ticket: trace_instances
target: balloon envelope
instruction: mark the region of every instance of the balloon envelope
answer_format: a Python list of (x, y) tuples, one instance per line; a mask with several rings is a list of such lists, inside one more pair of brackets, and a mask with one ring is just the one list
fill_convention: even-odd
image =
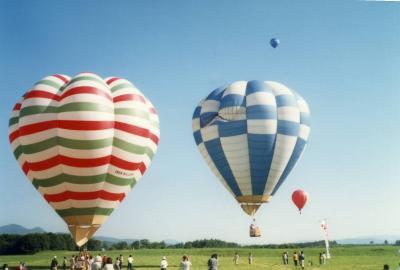
[(302, 210), (306, 203), (308, 199), (308, 195), (304, 190), (298, 189), (292, 193), (292, 200), (293, 202), (299, 210), (300, 211)]
[(310, 130), (309, 123), (310, 114), (307, 104), (303, 98), (295, 92), (284, 85), (277, 82), (267, 81), (239, 81), (230, 85), (216, 89), (200, 102), (194, 113), (192, 123), (194, 139), (203, 157), (213, 172), (227, 189), (236, 199), (246, 213), (252, 215), (256, 212), (260, 205), (269, 201), (285, 180), (299, 158), (307, 142)]
[(281, 43), (280, 42), (278, 39), (274, 38), (273, 37), (270, 41), (270, 45), (274, 48), (279, 47), (277, 46)]
[(67, 224), (77, 245), (82, 246), (106, 220), (144, 173), (148, 167), (157, 148), (159, 137), (159, 126), (158, 117), (152, 104), (144, 95), (127, 80), (114, 77), (103, 79), (92, 73), (82, 73), (71, 79), (64, 75), (55, 75), (46, 77), (34, 85), (14, 107), (9, 124), (10, 133), (9, 137), (15, 156), (23, 170), (34, 186), (57, 213)]

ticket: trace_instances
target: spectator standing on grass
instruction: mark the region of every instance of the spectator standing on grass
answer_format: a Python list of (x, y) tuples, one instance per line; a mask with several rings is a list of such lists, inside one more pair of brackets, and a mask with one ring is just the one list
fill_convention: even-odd
[(302, 268), (303, 270), (305, 267), (305, 256), (303, 251), (301, 251), (299, 257), (299, 261), (300, 265)]
[(168, 264), (168, 263), (165, 256), (164, 256), (161, 261), (160, 266), (161, 268), (159, 269), (163, 270), (167, 270)]
[(298, 264), (299, 257), (296, 251), (293, 253), (293, 258), (294, 266), (297, 266)]
[(238, 265), (239, 263), (239, 254), (236, 252), (233, 259), (235, 265)]
[(66, 270), (67, 266), (67, 259), (64, 255), (62, 268), (64, 270)]
[(283, 252), (282, 256), (282, 260), (284, 265), (288, 265), (288, 257), (289, 257), (287, 252)]
[(117, 257), (114, 264), (114, 270), (120, 270), (120, 262), (119, 257)]
[(9, 270), (8, 265), (9, 264), (3, 264), (2, 269), (3, 270)]
[(182, 258), (182, 260), (180, 264), (180, 268), (178, 269), (183, 270), (190, 270), (190, 268), (192, 265), (190, 261), (189, 260), (188, 256), (184, 255)]
[[(50, 269), (53, 270), (57, 270), (58, 263), (57, 258), (57, 256), (54, 256), (51, 262)], [(22, 263), (20, 263), (20, 268), (22, 268)]]
[(133, 268), (133, 264), (134, 260), (132, 256), (133, 255), (129, 255), (128, 259), (126, 260), (128, 261), (127, 270), (132, 270)]
[(73, 254), (70, 259), (70, 270), (74, 270), (75, 268), (75, 258)]
[(122, 254), (120, 254), (119, 259), (119, 268), (122, 269), (123, 265), (123, 261), (124, 259)]
[(96, 265), (96, 268), (99, 269), (102, 267), (102, 258), (100, 254), (99, 254), (95, 257), (94, 261)]
[(250, 266), (253, 262), (253, 257), (251, 251), (248, 256), (248, 263)]
[(112, 265), (112, 260), (109, 256), (106, 260), (105, 264), (102, 269), (103, 270), (114, 270), (113, 263)]
[(212, 254), (210, 260), (209, 258), (207, 265), (208, 263), (208, 270), (218, 270), (218, 255), (216, 254)]

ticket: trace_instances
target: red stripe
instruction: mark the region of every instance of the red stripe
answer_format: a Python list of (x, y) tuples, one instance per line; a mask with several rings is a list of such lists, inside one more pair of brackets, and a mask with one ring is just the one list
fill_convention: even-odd
[(145, 99), (140, 95), (134, 94), (123, 94), (125, 95), (120, 95), (113, 98), (113, 102), (115, 103), (125, 101), (131, 100), (134, 101), (139, 101), (143, 103), (146, 103)]
[(121, 78), (115, 77), (112, 78), (110, 78), (106, 83), (109, 85), (115, 81)]
[(114, 156), (111, 156), (110, 164), (125, 170), (131, 170), (131, 171), (139, 169), (143, 175), (146, 169), (146, 168), (143, 162), (137, 163), (132, 163)]
[(16, 110), (20, 110), (20, 109), (22, 105), (21, 103), (17, 103), (17, 105), (16, 103), (13, 109), (15, 111)]
[(83, 159), (81, 158), (73, 158), (61, 155), (58, 155), (53, 157), (46, 160), (40, 161), (38, 162), (28, 163), (29, 169), (33, 171), (42, 171), (53, 167), (59, 165), (64, 165), (81, 168), (85, 168), (96, 167), (105, 165), (110, 164), (125, 170), (140, 170), (143, 174), (146, 168), (142, 162), (140, 163), (129, 162), (118, 158), (114, 156), (110, 155), (98, 158)]
[(157, 136), (152, 133), (150, 133), (149, 139), (151, 139), (154, 143), (158, 145), (159, 139)]
[(28, 135), (57, 127), (57, 120), (53, 120), (49, 121), (41, 122), (23, 126), (19, 128), (19, 135), (21, 136)]
[(23, 164), (22, 169), (25, 175), (27, 175), (30, 169), (29, 168), (29, 164), (27, 162), (23, 162), (25, 163)]
[(95, 87), (85, 86), (81, 86), (77, 87), (71, 88), (67, 90), (66, 91), (61, 97), (61, 100), (69, 96), (80, 94), (93, 94), (97, 95), (102, 96), (110, 100), (112, 100), (112, 97), (106, 92), (102, 90)]
[(17, 130), (13, 132), (9, 135), (9, 142), (12, 143), (15, 139), (19, 137), (19, 130)]
[(47, 202), (61, 202), (65, 201), (69, 199), (78, 200), (87, 200), (102, 199), (110, 201), (121, 201), (124, 199), (125, 195), (124, 193), (114, 193), (108, 192), (104, 190), (98, 190), (100, 191), (88, 192), (83, 192), (65, 191), (61, 193), (55, 194), (44, 194), (44, 198), (45, 198)]
[(115, 121), (115, 123), (114, 128), (120, 130), (124, 131), (131, 134), (137, 135), (143, 137), (149, 138), (150, 134), (150, 131), (147, 129), (132, 125), (121, 122)]
[(153, 108), (149, 108), (149, 111), (152, 113), (157, 114), (157, 110), (156, 112), (155, 108), (151, 107)]
[(69, 80), (66, 78), (58, 74), (55, 74), (51, 76), (58, 78), (64, 82), (64, 83), (68, 83)]
[(27, 92), (25, 96), (24, 95), (24, 100), (32, 98), (45, 98), (58, 101), (60, 100), (60, 97), (56, 94), (54, 94), (50, 92), (42, 90), (32, 90), (28, 92)]

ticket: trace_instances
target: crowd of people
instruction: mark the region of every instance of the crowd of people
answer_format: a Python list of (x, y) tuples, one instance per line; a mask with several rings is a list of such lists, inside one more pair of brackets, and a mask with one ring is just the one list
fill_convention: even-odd
[[(123, 267), (126, 267), (126, 270), (134, 270), (134, 259), (131, 254), (127, 259), (127, 264), (124, 266), (124, 258), (122, 254), (116, 257), (114, 261), (111, 257), (99, 254), (93, 256), (86, 252), (81, 252), (77, 255), (72, 255), (69, 260), (65, 256), (60, 263), (55, 255), (51, 260), (49, 270), (123, 270)], [(305, 269), (305, 255), (303, 251), (294, 251), (292, 257), (294, 266)], [(218, 270), (218, 255), (215, 253), (210, 256), (207, 262), (208, 270)], [(179, 270), (190, 270), (192, 264), (187, 255), (184, 255), (179, 266)], [(29, 270), (24, 262), (20, 262), (16, 268), (9, 268), (8, 264), (2, 265), (2, 270)], [(167, 256), (162, 256), (159, 269), (164, 270), (168, 270), (168, 265)], [(325, 252), (319, 252), (319, 264), (322, 265), (326, 264), (327, 257)], [(289, 265), (289, 253), (286, 251), (282, 253), (282, 260), (284, 265)], [(237, 252), (234, 254), (233, 261), (234, 265), (239, 265), (240, 256)], [(248, 253), (248, 263), (249, 265), (253, 264), (253, 257), (252, 253)], [(389, 265), (385, 264), (382, 270), (390, 270)], [(312, 260), (310, 260), (308, 265), (313, 266)], [(400, 263), (399, 266), (396, 270), (400, 270)]]

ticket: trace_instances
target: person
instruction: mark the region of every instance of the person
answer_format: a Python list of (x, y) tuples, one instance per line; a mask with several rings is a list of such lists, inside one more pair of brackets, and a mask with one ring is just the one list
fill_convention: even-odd
[(114, 264), (114, 269), (116, 270), (120, 270), (120, 262), (119, 257), (117, 257)]
[(282, 257), (283, 263), (284, 265), (288, 265), (288, 253), (287, 252), (283, 252)]
[(321, 251), (319, 254), (319, 264), (322, 265), (323, 263), (323, 254)]
[(3, 270), (9, 270), (8, 265), (9, 264), (3, 264), (2, 269)]
[(123, 263), (123, 256), (124, 255), (120, 254), (119, 259), (119, 268), (122, 269)]
[(168, 264), (168, 263), (165, 256), (164, 256), (161, 261), (160, 266), (161, 268), (159, 269), (163, 270), (167, 270)]
[(305, 256), (303, 251), (301, 251), (299, 257), (299, 261), (300, 265), (302, 268), (303, 270), (305, 267)]
[(70, 270), (74, 270), (75, 268), (75, 258), (73, 254), (70, 259)]
[(250, 266), (253, 262), (253, 258), (252, 253), (249, 253), (248, 258), (248, 263)]
[(216, 254), (212, 254), (210, 259), (208, 261), (208, 270), (218, 270), (218, 255)]
[(67, 266), (67, 259), (64, 255), (62, 268), (64, 270), (66, 270)]
[(188, 256), (184, 255), (182, 258), (182, 260), (180, 264), (180, 268), (178, 269), (183, 270), (190, 270), (190, 268), (192, 265), (190, 261), (189, 260)]
[(236, 252), (233, 259), (235, 265), (238, 265), (239, 263), (239, 254)]
[(127, 262), (128, 260), (127, 270), (132, 270), (133, 268), (133, 264), (134, 260), (132, 256), (133, 255), (129, 255), (128, 259)]
[(294, 266), (297, 266), (298, 265), (298, 261), (299, 257), (296, 251), (293, 253), (293, 258)]
[(103, 270), (114, 270), (114, 269), (111, 257), (108, 257), (106, 260), (105, 264), (102, 269)]
[(57, 270), (58, 263), (57, 258), (57, 256), (54, 256), (51, 262), (50, 269), (53, 270)]
[(388, 264), (386, 264), (383, 266), (383, 270), (389, 270), (390, 269)]
[(322, 256), (323, 262), (322, 260), (323, 264), (326, 264), (326, 261), (327, 257), (325, 252), (322, 252)]
[(102, 266), (102, 258), (100, 254), (99, 254), (95, 257), (94, 261), (96, 265), (95, 268), (100, 269)]

